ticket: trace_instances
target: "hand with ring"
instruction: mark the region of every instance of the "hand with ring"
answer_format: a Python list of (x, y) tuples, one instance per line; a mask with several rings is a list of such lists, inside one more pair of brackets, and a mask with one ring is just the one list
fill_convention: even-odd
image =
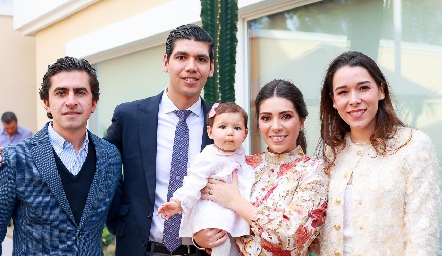
[(201, 200), (211, 200), (225, 207), (232, 209), (233, 203), (239, 199), (243, 199), (240, 194), (238, 186), (238, 178), (237, 173), (234, 172), (232, 175), (232, 183), (226, 183), (226, 182), (214, 179), (210, 179), (206, 186), (201, 190)]

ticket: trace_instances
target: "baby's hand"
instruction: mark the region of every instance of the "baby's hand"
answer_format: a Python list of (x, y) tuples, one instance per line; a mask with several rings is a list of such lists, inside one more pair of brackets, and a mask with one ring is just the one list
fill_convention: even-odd
[(182, 205), (177, 201), (169, 201), (171, 202), (167, 202), (160, 206), (156, 215), (161, 215), (161, 218), (165, 220), (167, 220), (171, 217), (178, 213), (182, 210), (180, 205)]

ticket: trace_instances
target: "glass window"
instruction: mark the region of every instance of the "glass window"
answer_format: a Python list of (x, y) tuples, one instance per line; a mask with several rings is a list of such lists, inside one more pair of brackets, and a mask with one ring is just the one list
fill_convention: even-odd
[[(439, 84), (442, 79), (442, 0), (425, 0), (421, 1), (407, 0), (400, 1), (384, 0), (330, 0), (307, 5), (277, 13), (267, 15), (248, 21), (248, 28), (250, 59), (250, 88), (252, 117), (254, 117), (254, 98), (262, 85), (276, 78), (291, 80), (303, 93), (309, 109), (309, 116), (306, 122), (306, 128), (309, 154), (313, 154), (319, 135), (319, 99), (321, 83), (326, 69), (330, 61), (342, 52), (350, 50), (361, 51), (375, 60), (379, 65), (389, 81), (398, 102), (397, 108), (403, 120), (412, 126), (421, 129), (429, 135), (436, 146), (439, 159), (442, 163), (442, 142), (438, 131), (442, 130), (442, 88)], [(265, 150), (265, 145), (260, 139), (254, 125), (255, 130), (251, 134), (252, 154)]]

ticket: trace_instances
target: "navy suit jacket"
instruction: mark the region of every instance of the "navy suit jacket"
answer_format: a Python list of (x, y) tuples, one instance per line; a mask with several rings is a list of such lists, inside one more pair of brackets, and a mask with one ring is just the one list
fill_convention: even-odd
[(2, 153), (3, 161), (0, 167), (0, 254), (1, 256), (1, 244), (6, 234), (7, 226), (12, 216), (14, 221), (13, 242), (13, 252), (14, 256), (45, 255), (65, 255), (94, 256), (103, 254), (100, 242), (103, 229), (109, 208), (115, 191), (122, 174), (121, 167), (121, 157), (115, 146), (91, 133), (87, 134), (94, 144), (96, 152), (96, 171), (88, 195), (80, 223), (77, 225), (65, 193), (57, 168), (47, 129), (48, 123), (44, 128), (29, 138), (24, 140), (13, 146), (6, 147)]
[[(116, 256), (141, 256), (145, 254), (150, 231), (154, 210), (156, 179), (157, 131), (159, 106), (163, 92), (155, 96), (132, 102), (124, 103), (116, 107), (112, 120), (112, 124), (108, 129), (105, 139), (117, 146), (121, 153), (123, 161), (124, 179), (124, 185), (121, 190), (117, 190), (109, 215), (107, 223), (109, 231), (117, 237)], [(206, 127), (206, 121), (204, 117), (203, 133), (201, 149), (214, 142), (208, 138)], [(205, 117), (211, 108), (210, 104), (201, 100)]]

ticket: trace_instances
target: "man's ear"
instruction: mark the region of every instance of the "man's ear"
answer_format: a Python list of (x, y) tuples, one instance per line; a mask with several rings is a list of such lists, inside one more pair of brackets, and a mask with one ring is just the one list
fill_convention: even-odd
[(212, 77), (214, 73), (214, 60), (211, 61), (210, 70), (208, 76), (208, 77)]
[(163, 72), (166, 72), (167, 74), (168, 70), (168, 58), (167, 54), (164, 54), (163, 59), (163, 68), (162, 66)]
[(98, 99), (96, 99), (92, 101), (92, 108), (91, 113), (95, 113), (94, 112), (98, 103)]
[(46, 109), (47, 113), (51, 113), (50, 108), (49, 101), (47, 100), (43, 100), (45, 111)]

